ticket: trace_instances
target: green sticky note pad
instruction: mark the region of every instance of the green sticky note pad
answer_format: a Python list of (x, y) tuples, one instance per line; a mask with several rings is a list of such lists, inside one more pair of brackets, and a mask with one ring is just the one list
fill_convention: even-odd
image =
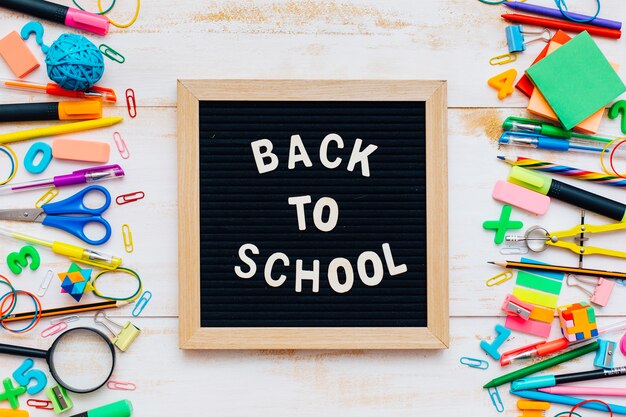
[(626, 87), (618, 75), (586, 30), (528, 69), (526, 73), (545, 98), (556, 114), (564, 127), (569, 130), (605, 106), (625, 91)]
[(516, 284), (529, 288), (553, 294), (559, 295), (561, 291), (562, 281), (559, 281), (529, 273), (525, 271), (518, 271), (518, 275), (517, 277)]

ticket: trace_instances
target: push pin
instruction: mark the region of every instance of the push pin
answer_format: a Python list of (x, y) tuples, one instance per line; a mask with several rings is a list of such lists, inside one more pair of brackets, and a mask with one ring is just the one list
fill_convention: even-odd
[(105, 327), (112, 333), (114, 337), (112, 343), (122, 351), (126, 351), (142, 331), (129, 321), (124, 324), (123, 326), (109, 318), (103, 311), (99, 311), (94, 318), (94, 322), (101, 324)]
[[(521, 52), (525, 50), (528, 43), (534, 42), (540, 40), (548, 43), (552, 37), (550, 30), (546, 28), (540, 31), (525, 31), (521, 25), (512, 25), (506, 27), (505, 31), (508, 47), (510, 53)], [(529, 34), (537, 35), (541, 35), (534, 38), (526, 40), (524, 35), (531, 35)]]

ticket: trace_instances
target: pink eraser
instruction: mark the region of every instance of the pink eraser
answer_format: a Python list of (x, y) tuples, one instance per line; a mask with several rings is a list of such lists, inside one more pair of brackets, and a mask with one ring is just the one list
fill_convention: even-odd
[(77, 140), (64, 139), (55, 139), (52, 144), (52, 153), (54, 158), (67, 160), (104, 163), (109, 161), (110, 147), (109, 143)]
[(616, 281), (602, 278), (599, 278), (597, 285), (595, 288), (593, 295), (590, 300), (593, 303), (602, 306), (606, 306), (612, 293)]
[(506, 317), (505, 327), (511, 330), (517, 331), (538, 336), (545, 338), (549, 337), (551, 329), (551, 323), (546, 323), (533, 320), (525, 320), (518, 316), (514, 316), (510, 315)]
[(6, 62), (16, 77), (20, 78), (24, 77), (35, 69), (39, 67), (39, 63), (24, 41), (16, 31), (13, 31), (0, 40), (0, 55)]
[(537, 215), (542, 215), (547, 212), (550, 202), (550, 198), (544, 195), (500, 179), (495, 185), (492, 195), (494, 199), (511, 205), (527, 211)]

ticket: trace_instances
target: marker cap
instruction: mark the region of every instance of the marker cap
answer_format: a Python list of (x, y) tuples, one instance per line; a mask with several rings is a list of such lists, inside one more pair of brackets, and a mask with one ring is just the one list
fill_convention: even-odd
[(133, 409), (132, 404), (129, 400), (122, 400), (104, 406), (93, 409), (87, 412), (88, 417), (130, 417), (132, 413)]
[(87, 31), (100, 35), (106, 35), (108, 31), (110, 22), (106, 16), (92, 13), (73, 8), (68, 8), (64, 24), (68, 26)]
[(93, 119), (97, 119), (102, 117), (102, 105), (100, 101), (87, 100), (82, 101), (72, 102), (60, 102), (58, 106), (58, 112), (59, 120), (70, 120)]
[(549, 387), (556, 385), (556, 380), (554, 375), (547, 375), (543, 376), (540, 376), (528, 378), (524, 379), (524, 378), (513, 381), (511, 387), (512, 391), (524, 390), (540, 388)]
[(552, 179), (542, 174), (517, 166), (512, 166), (509, 176), (508, 181), (512, 183), (533, 191), (546, 195), (550, 189)]

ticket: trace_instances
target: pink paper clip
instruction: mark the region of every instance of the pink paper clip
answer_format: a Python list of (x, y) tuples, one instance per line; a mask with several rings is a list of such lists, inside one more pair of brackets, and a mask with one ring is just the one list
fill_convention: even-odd
[(144, 198), (146, 194), (142, 191), (138, 191), (136, 192), (130, 193), (122, 195), (116, 197), (116, 204), (121, 205), (133, 202)]
[(115, 390), (132, 391), (136, 390), (136, 386), (134, 383), (130, 382), (122, 381), (110, 380), (107, 384), (107, 388), (111, 390)]
[(129, 88), (125, 91), (127, 107), (129, 115), (131, 118), (135, 118), (137, 114), (136, 109), (136, 104), (135, 93), (133, 89)]
[(123, 159), (127, 159), (130, 157), (130, 153), (126, 143), (119, 132), (115, 131), (113, 134), (114, 141), (118, 150), (120, 154)]
[(29, 406), (38, 409), (49, 410), (53, 410), (52, 402), (50, 400), (32, 399), (28, 399), (26, 403)]
[(64, 330), (69, 326), (66, 322), (59, 322), (45, 329), (41, 332), (41, 337), (46, 338), (50, 336), (54, 335)]

